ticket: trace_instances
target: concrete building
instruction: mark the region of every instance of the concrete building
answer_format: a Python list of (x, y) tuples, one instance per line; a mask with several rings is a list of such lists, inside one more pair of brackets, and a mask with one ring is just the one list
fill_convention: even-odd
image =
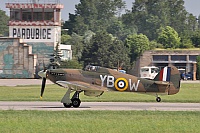
[(35, 74), (35, 70), (37, 59), (37, 55), (33, 54), (32, 53), (32, 46), (30, 46), (20, 41), (22, 40), (18, 38), (11, 38), (3, 37), (1, 38), (0, 39), (0, 78), (34, 78)]
[(10, 19), (8, 23), (9, 29), (9, 38), (0, 38), (0, 58), (1, 62), (0, 67), (0, 78), (34, 78), (36, 73), (43, 67), (43, 60), (47, 65), (49, 62), (50, 56), (53, 52), (55, 45), (60, 42), (61, 34), (61, 10), (63, 7), (63, 5), (59, 3), (59, 0), (53, 0), (49, 1), (43, 0), (23, 0), (23, 2), (13, 0), (10, 0), (8, 4), (7, 2), (5, 7), (10, 9)]
[(160, 68), (162, 68), (171, 64), (172, 65), (176, 66), (179, 69), (185, 69), (185, 72), (188, 73), (192, 73), (193, 75), (193, 79), (196, 80), (196, 63), (197, 65), (196, 58), (199, 54), (200, 56), (200, 50), (152, 50), (148, 51), (145, 51), (142, 56), (138, 59), (135, 65), (135, 68), (133, 72), (134, 75), (139, 76), (140, 74), (139, 68), (145, 66), (156, 66)]
[(71, 60), (72, 58), (72, 54), (71, 45), (67, 45), (61, 44), (60, 47), (61, 52), (63, 56), (61, 57), (61, 61)]

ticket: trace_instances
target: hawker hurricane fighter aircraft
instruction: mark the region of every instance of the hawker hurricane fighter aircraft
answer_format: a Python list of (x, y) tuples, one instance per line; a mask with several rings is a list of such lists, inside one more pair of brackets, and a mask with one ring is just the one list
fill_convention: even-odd
[[(84, 70), (80, 69), (44, 69), (37, 74), (43, 78), (41, 92), (41, 96), (42, 98), (45, 87), (46, 79), (47, 78), (54, 83), (62, 87), (67, 88), (66, 94), (64, 96), (61, 101), (64, 106), (68, 108), (72, 106), (75, 107), (79, 107), (81, 102), (79, 98), (79, 94), (84, 91), (84, 95), (91, 96), (98, 96), (102, 95), (105, 91), (109, 91), (130, 92), (135, 92), (148, 94), (150, 93), (156, 96), (156, 101), (160, 103), (161, 99), (158, 95), (165, 94), (170, 95), (178, 93), (180, 88), (180, 74), (177, 68), (173, 66), (168, 66), (163, 68), (157, 75), (153, 80), (144, 79), (133, 76), (128, 74), (122, 73), (112, 69), (101, 67), (88, 65)], [(70, 93), (75, 92), (71, 99), (70, 97)]]

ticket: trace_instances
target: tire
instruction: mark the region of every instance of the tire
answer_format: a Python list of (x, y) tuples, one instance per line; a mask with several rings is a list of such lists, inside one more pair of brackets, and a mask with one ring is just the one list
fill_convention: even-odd
[(69, 108), (73, 105), (70, 103), (63, 103), (63, 104), (65, 108)]
[(157, 102), (161, 102), (161, 98), (159, 97), (157, 97), (156, 100)]
[(79, 98), (76, 98), (72, 99), (72, 105), (74, 108), (78, 108), (79, 107), (81, 102)]

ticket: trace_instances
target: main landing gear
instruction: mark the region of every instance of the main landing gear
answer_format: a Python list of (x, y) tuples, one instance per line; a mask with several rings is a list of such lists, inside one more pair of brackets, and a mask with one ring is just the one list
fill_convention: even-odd
[(71, 99), (71, 103), (63, 103), (64, 107), (69, 108), (72, 106), (75, 108), (78, 108), (80, 106), (81, 102), (79, 98), (73, 98), (75, 99)]
[(68, 90), (64, 96), (61, 101), (63, 103), (64, 107), (69, 108), (72, 106), (75, 108), (78, 108), (80, 106), (81, 102), (81, 100), (79, 98), (79, 93), (81, 92), (76, 91), (71, 99), (70, 98), (70, 93), (72, 92), (69, 88)]

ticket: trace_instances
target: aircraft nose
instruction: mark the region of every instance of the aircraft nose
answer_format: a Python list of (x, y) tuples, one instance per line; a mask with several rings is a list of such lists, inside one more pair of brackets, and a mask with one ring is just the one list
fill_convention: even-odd
[(38, 75), (43, 78), (46, 78), (46, 71), (42, 70), (38, 72)]

